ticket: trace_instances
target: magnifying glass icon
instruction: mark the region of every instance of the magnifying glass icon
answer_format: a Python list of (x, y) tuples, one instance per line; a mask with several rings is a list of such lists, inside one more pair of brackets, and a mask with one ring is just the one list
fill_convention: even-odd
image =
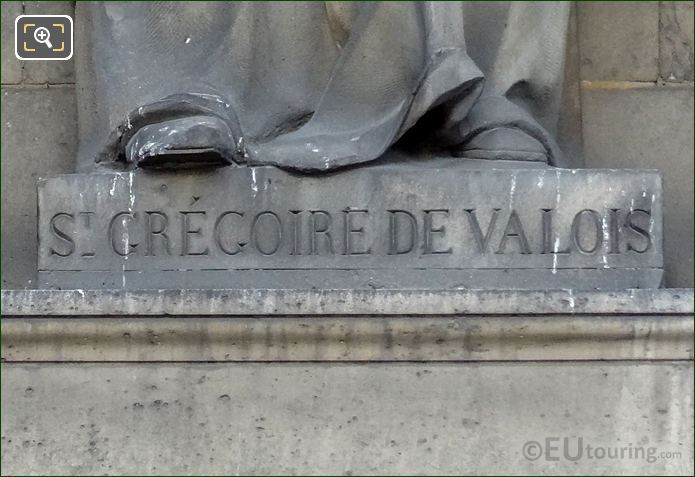
[(35, 40), (39, 43), (42, 43), (52, 49), (52, 45), (50, 41), (50, 31), (44, 27), (40, 27), (35, 30), (33, 35)]

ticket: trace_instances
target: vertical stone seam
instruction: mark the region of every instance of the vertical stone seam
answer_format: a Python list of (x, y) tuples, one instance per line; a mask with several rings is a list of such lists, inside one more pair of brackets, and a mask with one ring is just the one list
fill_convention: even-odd
[(662, 53), (663, 47), (662, 41), (663, 35), (662, 29), (663, 29), (662, 13), (664, 8), (664, 2), (660, 1), (658, 4), (657, 27), (657, 81), (656, 79), (657, 84), (665, 81), (662, 76), (663, 66), (663, 57)]
[(583, 99), (583, 89), (581, 84), (582, 78), (581, 68), (582, 70), (581, 58), (579, 26), (579, 21), (578, 2), (575, 0), (571, 8), (574, 10), (573, 21), (576, 40), (574, 45), (577, 65), (577, 84), (579, 99), (579, 115), (580, 119), (579, 124), (580, 133), (579, 142), (581, 167), (586, 167), (586, 162), (584, 156), (585, 155), (584, 140)]
[(584, 104), (584, 89), (582, 83), (583, 82), (582, 63), (580, 23), (580, 17), (578, 5), (578, 1), (574, 0), (572, 8), (574, 9), (575, 14), (573, 19), (576, 37), (576, 53), (578, 65), (578, 77), (579, 111), (579, 115), (580, 119), (579, 123), (580, 133), (579, 144), (582, 157), (581, 158), (582, 167), (586, 167), (585, 152), (585, 141), (584, 112), (583, 108)]
[[(0, 86), (4, 87), (7, 86), (14, 86), (16, 87), (24, 85), (24, 62), (20, 60), (20, 65), (20, 78), (18, 83), (4, 82), (1, 83)], [(18, 3), (22, 4), (21, 5), (21, 9), (20, 14), (25, 14), (26, 9), (26, 5), (23, 1)], [(13, 29), (14, 36), (13, 34), (13, 41), (16, 41), (15, 36), (16, 38), (16, 33)]]
[[(23, 61), (19, 60), (17, 61), (20, 61), (20, 80), (19, 85), (24, 85), (25, 83), (25, 67), (26, 63)], [(26, 12), (26, 2), (22, 1), (21, 4), (22, 5), (21, 9), (21, 13), (23, 16)], [(17, 33), (15, 30), (14, 34), (15, 38), (15, 42), (17, 41), (16, 39)]]

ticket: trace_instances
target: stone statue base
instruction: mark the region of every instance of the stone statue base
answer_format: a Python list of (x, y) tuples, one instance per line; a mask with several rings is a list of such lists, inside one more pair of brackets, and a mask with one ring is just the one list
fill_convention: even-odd
[[(36, 474), (119, 475), (141, 475), (143, 462), (152, 463), (159, 474), (278, 474), (288, 470), (299, 475), (377, 474), (408, 475), (514, 474), (553, 475), (630, 474), (691, 475), (693, 368), (693, 289), (610, 291), (393, 291), (203, 290), (89, 291), (7, 290), (0, 293), (3, 316), (1, 321), (3, 470), (8, 475)], [(551, 439), (569, 428), (573, 450), (579, 435), (584, 444), (612, 449), (628, 445), (643, 452), (639, 458), (567, 459), (562, 456), (562, 436), (557, 461), (523, 457), (524, 442)], [(651, 448), (674, 457), (647, 461)]]
[(39, 286), (44, 288), (111, 289), (249, 288), (260, 289), (558, 289), (614, 289), (659, 287), (662, 279), (662, 196), (660, 175), (654, 171), (556, 169), (533, 163), (436, 159), (385, 163), (319, 175), (302, 175), (271, 167), (231, 167), (194, 171), (73, 174), (43, 180), (39, 185)]

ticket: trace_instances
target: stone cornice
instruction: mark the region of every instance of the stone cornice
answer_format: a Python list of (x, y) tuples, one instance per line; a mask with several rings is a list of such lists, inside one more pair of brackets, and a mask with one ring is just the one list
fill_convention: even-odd
[(8, 362), (269, 362), (304, 361), (382, 362), (397, 361), (545, 361), (568, 360), (693, 360), (693, 290), (664, 289), (611, 292), (531, 291), (302, 291), (290, 290), (78, 291), (2, 291), (2, 360)]

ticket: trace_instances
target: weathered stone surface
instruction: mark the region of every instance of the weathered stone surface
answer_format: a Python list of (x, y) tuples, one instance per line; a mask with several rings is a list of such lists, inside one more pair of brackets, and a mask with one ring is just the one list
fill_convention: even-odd
[(573, 158), (573, 167), (583, 167), (582, 133), (580, 83), (581, 83), (579, 49), (577, 27), (577, 4), (573, 3), (571, 9), (568, 26), (564, 76), (562, 95), (562, 101), (557, 128), (557, 139), (561, 148), (566, 155)]
[(171, 361), (184, 362), (371, 361), (531, 361), (588, 360), (692, 359), (693, 326), (692, 315), (625, 315), (618, 318), (608, 315), (585, 316), (475, 317), (342, 317), (270, 318), (266, 317), (216, 318), (141, 318), (137, 319), (105, 318), (22, 319), (6, 318), (2, 320), (2, 358), (4, 362), (156, 362)]
[[(636, 290), (620, 292), (367, 291), (215, 290), (163, 291), (29, 291), (3, 291), (3, 384), (2, 405), (3, 469), (9, 473), (126, 473), (265, 474), (412, 473), (427, 474), (494, 473), (686, 473), (691, 471), (692, 425), (692, 290)], [(583, 457), (577, 461), (524, 458), (524, 443), (555, 437), (577, 439), (594, 447), (644, 447), (640, 458), (615, 459)], [(203, 364), (161, 362), (191, 358), (193, 353), (211, 359), (265, 359), (477, 360), (498, 356), (496, 363), (305, 364), (249, 363)], [(92, 360), (157, 359), (158, 363), (26, 364), (30, 361), (84, 359)], [(685, 361), (576, 363), (556, 359), (679, 359)], [(550, 359), (544, 363), (511, 363), (498, 360)], [(544, 316), (518, 316), (531, 311)]]
[[(27, 361), (141, 361), (431, 361), (642, 359), (692, 359), (693, 332), (693, 290), (663, 289), (608, 292), (378, 291), (267, 291), (220, 290), (156, 291), (15, 291), (2, 293), (2, 361)], [(518, 316), (520, 310), (533, 314)]]
[(47, 317), (94, 316), (113, 317), (136, 316), (284, 316), (321, 315), (336, 316), (378, 315), (389, 316), (424, 315), (500, 315), (535, 314), (551, 315), (604, 314), (690, 314), (693, 310), (693, 291), (679, 289), (599, 291), (551, 290), (542, 291), (484, 290), (209, 290), (194, 290), (3, 290), (0, 295), (3, 315), (7, 317)]
[[(275, 475), (342, 474), (586, 474), (692, 475), (693, 369), (690, 361), (640, 363), (466, 363), (342, 364), (129, 364), (4, 364), (2, 368), (2, 469), (6, 474), (198, 474), (202, 475), (239, 474)], [(523, 456), (524, 443), (556, 437), (569, 439), (571, 457), (579, 438), (593, 448), (643, 448), (638, 457), (617, 459), (586, 454), (574, 462), (564, 457), (562, 450), (531, 462)]]
[(16, 58), (15, 53), (14, 25), (16, 17), (22, 13), (22, 1), (4, 1), (2, 4), (2, 15), (0, 16), (2, 24), (0, 29), (1, 33), (1, 57), (2, 65), (1, 69), (2, 73), (2, 84), (17, 84), (21, 82), (22, 78), (22, 62)]
[(665, 285), (671, 287), (693, 287), (693, 136), (693, 87), (677, 86), (624, 89), (598, 89), (588, 88), (583, 91), (583, 120), (585, 159), (587, 167), (606, 168), (651, 167), (660, 169), (664, 177), (664, 217)]
[[(63, 61), (24, 61), (23, 79), (26, 84), (42, 84), (47, 83), (52, 84), (75, 83), (75, 74), (74, 59)], [(25, 3), (25, 13), (37, 15), (69, 15), (74, 19), (74, 2), (66, 1), (30, 1)], [(74, 44), (73, 51), (78, 47)]]
[(587, 80), (657, 81), (658, 73), (659, 51), (659, 4), (655, 2), (578, 2), (578, 25), (581, 65), (581, 78)]
[(667, 1), (660, 4), (660, 76), (668, 81), (693, 81), (694, 14), (692, 1)]
[(74, 15), (74, 1), (24, 1), (25, 9), (26, 14), (38, 15), (42, 14), (47, 15)]
[(19, 89), (13, 88), (2, 88), (2, 214), (2, 288), (34, 288), (36, 284), (37, 259), (36, 254), (37, 241), (36, 237), (37, 215), (35, 184), (39, 177), (48, 177), (74, 170), (76, 147), (76, 118), (75, 97), (73, 88)]
[(607, 171), (544, 169), (479, 169), (462, 160), (408, 164), (387, 164), (316, 176), (301, 176), (270, 167), (226, 168), (192, 174), (145, 172), (61, 176), (39, 183), (39, 266), (42, 286), (69, 288), (501, 288), (529, 289), (550, 288), (603, 289), (657, 287), (661, 280), (661, 188), (659, 174), (653, 171)]

